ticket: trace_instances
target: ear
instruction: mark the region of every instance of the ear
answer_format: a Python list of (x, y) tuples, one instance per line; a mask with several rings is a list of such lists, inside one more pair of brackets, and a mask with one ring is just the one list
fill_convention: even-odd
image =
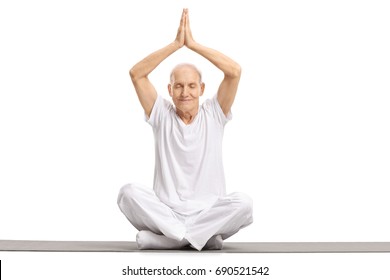
[(170, 96), (172, 97), (173, 95), (172, 91), (172, 87), (170, 83), (168, 85), (168, 91)]
[(200, 96), (202, 96), (204, 92), (205, 88), (205, 83), (202, 82), (201, 85), (201, 92)]

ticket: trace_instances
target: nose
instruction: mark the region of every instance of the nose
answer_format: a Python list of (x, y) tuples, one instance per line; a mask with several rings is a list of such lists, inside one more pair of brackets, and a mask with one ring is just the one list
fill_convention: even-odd
[(182, 96), (187, 96), (189, 92), (189, 91), (188, 87), (184, 86), (181, 93)]

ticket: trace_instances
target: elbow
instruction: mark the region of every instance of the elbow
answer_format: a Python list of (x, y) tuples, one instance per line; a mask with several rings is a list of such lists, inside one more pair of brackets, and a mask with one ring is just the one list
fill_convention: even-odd
[(241, 76), (241, 74), (242, 70), (240, 65), (238, 63), (234, 68), (234, 75), (236, 78), (240, 78)]
[(142, 68), (135, 66), (129, 70), (129, 74), (132, 81), (134, 82), (144, 78), (147, 78), (148, 76)]
[(134, 70), (134, 67), (130, 69), (129, 72), (129, 74), (132, 81), (137, 80), (138, 77), (139, 79), (139, 74), (137, 72), (135, 68)]
[(241, 67), (240, 65), (236, 63), (236, 64), (231, 67), (229, 72), (225, 74), (228, 77), (234, 79), (239, 79), (241, 76)]

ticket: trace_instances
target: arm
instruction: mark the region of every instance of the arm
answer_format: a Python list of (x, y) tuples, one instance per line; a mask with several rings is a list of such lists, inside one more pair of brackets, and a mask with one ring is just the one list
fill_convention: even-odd
[(237, 90), (241, 74), (241, 69), (240, 65), (225, 55), (215, 50), (201, 45), (194, 41), (191, 32), (189, 21), (188, 10), (186, 10), (185, 17), (185, 45), (190, 49), (206, 58), (224, 73), (224, 77), (220, 85), (218, 90), (217, 97), (219, 103), (225, 115), (229, 113), (234, 101)]
[(155, 52), (151, 54), (136, 64), (130, 69), (129, 73), (140, 102), (147, 116), (150, 116), (152, 109), (157, 97), (157, 93), (154, 87), (150, 81), (149, 82), (148, 76), (160, 63), (173, 53), (179, 49), (184, 45), (184, 17), (185, 13), (183, 9), (183, 11), (179, 27), (176, 38), (174, 42)]

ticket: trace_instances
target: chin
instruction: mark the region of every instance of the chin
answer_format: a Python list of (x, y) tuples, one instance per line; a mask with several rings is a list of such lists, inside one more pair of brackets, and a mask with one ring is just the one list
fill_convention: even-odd
[(186, 106), (180, 105), (182, 106), (177, 106), (178, 109), (184, 112), (189, 112), (193, 110), (194, 108), (194, 106)]
[(190, 102), (186, 101), (188, 102), (183, 102), (177, 101), (179, 102), (175, 102), (175, 106), (178, 108), (183, 108), (190, 109), (194, 107), (194, 103), (192, 101)]

